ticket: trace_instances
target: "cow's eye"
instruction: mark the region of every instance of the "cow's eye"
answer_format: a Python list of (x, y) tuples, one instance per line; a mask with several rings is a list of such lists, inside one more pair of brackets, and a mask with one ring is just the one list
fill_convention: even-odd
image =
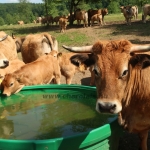
[(13, 84), (14, 83), (10, 83), (10, 88)]
[(128, 74), (128, 70), (124, 70), (122, 74), (122, 77), (126, 76)]

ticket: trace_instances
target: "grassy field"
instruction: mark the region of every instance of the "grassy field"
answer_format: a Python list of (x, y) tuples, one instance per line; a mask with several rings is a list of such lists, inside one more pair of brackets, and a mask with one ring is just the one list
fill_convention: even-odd
[(145, 23), (147, 24), (142, 23), (141, 18), (142, 18), (140, 13), (138, 16), (138, 20), (136, 20), (132, 19), (132, 24), (129, 26), (126, 25), (124, 16), (120, 13), (121, 14), (110, 14), (106, 16), (105, 15), (105, 19), (106, 25), (100, 26), (99, 27), (96, 23), (93, 27), (83, 28), (83, 24), (79, 27), (78, 28), (75, 21), (72, 27), (68, 26), (66, 32), (64, 33), (60, 33), (59, 26), (53, 25), (48, 27), (40, 24), (36, 24), (30, 23), (32, 24), (18, 25), (10, 25), (0, 26), (0, 30), (2, 30), (6, 32), (6, 33), (10, 35), (13, 33), (17, 36), (24, 36), (31, 33), (35, 34), (36, 33), (47, 32), (54, 36), (58, 40), (59, 46), (60, 51), (63, 51), (62, 46), (63, 44), (68, 45), (73, 45), (77, 46), (84, 45), (90, 45), (94, 43), (95, 41), (99, 39), (104, 40), (123, 39), (127, 39), (134, 43), (150, 43), (149, 38), (150, 33), (149, 26), (149, 22)]

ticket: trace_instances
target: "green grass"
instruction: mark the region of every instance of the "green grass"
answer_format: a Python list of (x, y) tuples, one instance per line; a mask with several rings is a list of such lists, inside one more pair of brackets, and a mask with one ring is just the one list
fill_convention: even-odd
[(129, 26), (126, 25), (124, 15), (120, 13), (118, 14), (108, 14), (105, 18), (106, 25), (102, 26), (95, 25), (94, 27), (83, 28), (83, 24), (79, 27), (77, 27), (76, 22), (74, 22), (74, 26), (70, 27), (68, 25), (67, 30), (65, 33), (60, 33), (60, 31), (59, 26), (54, 25), (49, 27), (39, 24), (34, 24), (34, 23), (22, 25), (8, 25), (0, 26), (0, 30), (2, 31), (3, 30), (4, 31), (11, 36), (13, 32), (16, 36), (24, 36), (31, 33), (36, 34), (34, 33), (48, 32), (58, 40), (59, 46), (60, 51), (63, 51), (62, 45), (72, 45), (76, 46), (85, 45), (90, 45), (94, 42), (99, 39), (109, 40), (116, 39), (123, 39), (121, 38), (127, 39), (133, 42), (134, 43), (150, 43), (149, 40), (150, 33), (149, 26), (149, 21), (145, 24), (142, 23), (141, 18), (141, 14), (138, 15), (138, 20), (136, 20), (132, 19), (132, 24)]

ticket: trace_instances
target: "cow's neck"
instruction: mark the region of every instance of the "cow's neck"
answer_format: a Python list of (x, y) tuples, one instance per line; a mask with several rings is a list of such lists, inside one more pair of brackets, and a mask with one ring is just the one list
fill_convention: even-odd
[[(119, 120), (125, 128), (132, 132), (137, 130), (136, 127), (138, 123), (138, 125), (140, 124), (139, 120), (141, 119), (141, 121), (147, 118), (143, 118), (148, 116), (150, 119), (150, 98), (149, 100), (150, 94), (150, 87), (149, 89), (150, 81), (150, 75), (149, 77), (150, 71), (150, 67), (140, 70), (141, 69), (133, 69), (130, 73), (129, 81), (128, 82), (126, 88), (125, 93), (122, 104), (122, 110), (119, 117)], [(147, 112), (149, 112), (149, 115), (143, 115)], [(149, 124), (150, 124), (150, 122), (145, 122)], [(141, 129), (143, 128), (145, 127), (141, 127)]]

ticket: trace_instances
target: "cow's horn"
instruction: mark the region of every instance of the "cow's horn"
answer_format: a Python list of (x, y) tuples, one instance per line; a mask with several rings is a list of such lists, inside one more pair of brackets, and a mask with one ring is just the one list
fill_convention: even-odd
[(91, 53), (92, 51), (92, 49), (93, 45), (88, 46), (76, 47), (70, 47), (63, 45), (62, 47), (72, 52), (79, 53)]
[(131, 53), (135, 53), (138, 52), (136, 53), (140, 52), (138, 53), (142, 52), (146, 52), (150, 51), (150, 45), (133, 45), (130, 50)]
[(8, 35), (4, 36), (5, 37), (0, 38), (0, 42), (6, 39)]

